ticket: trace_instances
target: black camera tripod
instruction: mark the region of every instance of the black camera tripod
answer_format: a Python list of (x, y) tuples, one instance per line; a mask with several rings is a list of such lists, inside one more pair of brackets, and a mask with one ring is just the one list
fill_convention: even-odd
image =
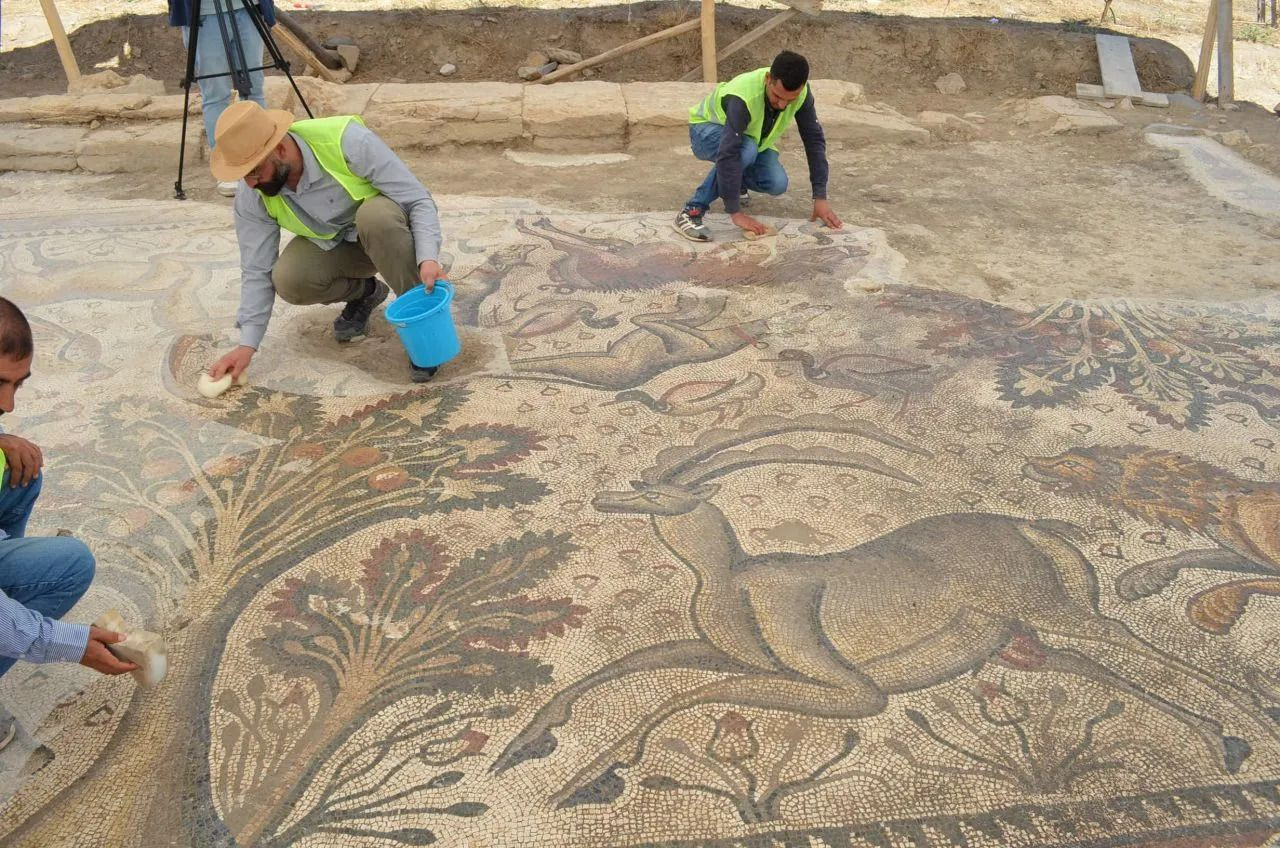
[(299, 101), (309, 117), (314, 117), (291, 73), (289, 62), (285, 59), (270, 33), (257, 0), (244, 0), (244, 7), (272, 59), (272, 64), (248, 67), (239, 31), (232, 15), (232, 0), (211, 0), (226, 56), (228, 72), (195, 76), (195, 60), (201, 25), (201, 0), (189, 0), (189, 35), (187, 47), (186, 70), (182, 83), (185, 92), (177, 179), (175, 183), (175, 199), (186, 200), (182, 185), (191, 85), (199, 80), (229, 75), (240, 98), (247, 100), (251, 91), (250, 72), (275, 67), (286, 75)]

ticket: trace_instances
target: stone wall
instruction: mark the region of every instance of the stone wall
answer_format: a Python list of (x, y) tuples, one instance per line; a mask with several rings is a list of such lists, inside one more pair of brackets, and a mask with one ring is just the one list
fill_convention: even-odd
[[(708, 91), (704, 83), (617, 83), (597, 81), (569, 82), (549, 86), (500, 83), (366, 84), (341, 85), (298, 76), (296, 83), (314, 115), (358, 114), (395, 149), (428, 148), (450, 144), (477, 144), (576, 153), (604, 153), (683, 143), (687, 140), (688, 111)], [(184, 95), (160, 94), (157, 82), (138, 78), (115, 88), (62, 95), (0, 100), (0, 170), (85, 170), (100, 173), (155, 170), (172, 167), (177, 157)], [(882, 104), (866, 105), (860, 85), (844, 81), (816, 80), (813, 84), (829, 141), (863, 143), (918, 143), (930, 140), (931, 132)], [(307, 115), (287, 78), (269, 77), (266, 94), (269, 107), (287, 109), (304, 119)], [(206, 157), (198, 97), (193, 95), (188, 124), (188, 148), (191, 158)]]

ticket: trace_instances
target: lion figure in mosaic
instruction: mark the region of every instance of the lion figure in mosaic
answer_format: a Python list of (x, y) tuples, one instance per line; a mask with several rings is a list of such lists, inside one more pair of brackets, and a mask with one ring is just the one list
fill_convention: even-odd
[(1054, 456), (1030, 458), (1023, 467), (1023, 475), (1058, 494), (1091, 497), (1143, 521), (1169, 529), (1194, 532), (1212, 539), (1220, 547), (1195, 549), (1131, 566), (1116, 580), (1117, 595), (1130, 602), (1165, 590), (1183, 569), (1192, 568), (1247, 575), (1196, 593), (1187, 603), (1187, 615), (1198, 628), (1219, 635), (1227, 634), (1240, 618), (1253, 595), (1280, 596), (1280, 484), (1245, 480), (1219, 467), (1176, 452), (1133, 446), (1075, 448)]

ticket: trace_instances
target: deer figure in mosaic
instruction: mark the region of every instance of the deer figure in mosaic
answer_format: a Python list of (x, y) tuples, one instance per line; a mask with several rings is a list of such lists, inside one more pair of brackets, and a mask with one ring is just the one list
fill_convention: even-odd
[[(1126, 694), (1192, 729), (1221, 768), (1234, 774), (1253, 750), (1247, 740), (1226, 734), (1221, 722), (1185, 704), (1212, 701), (1222, 713), (1243, 716), (1271, 739), (1275, 734), (1247, 693), (1153, 646), (1120, 622), (1100, 613), (1097, 574), (1076, 545), (1081, 530), (1066, 521), (1025, 519), (996, 514), (958, 513), (927, 516), (846, 550), (818, 555), (787, 553), (747, 554), (729, 518), (713, 502), (724, 476), (772, 464), (825, 466), (859, 471), (917, 486), (914, 476), (869, 452), (824, 447), (794, 448), (802, 434), (861, 439), (905, 455), (928, 456), (925, 451), (867, 421), (812, 414), (792, 421), (771, 416), (748, 419), (739, 429), (708, 430), (691, 446), (667, 447), (631, 490), (600, 492), (592, 503), (599, 512), (647, 515), (661, 544), (697, 577), (690, 610), (697, 637), (642, 648), (562, 689), (539, 711), (493, 765), (496, 772), (551, 754), (559, 744), (553, 731), (570, 720), (577, 702), (630, 675), (647, 674), (647, 687), (669, 679), (655, 674), (678, 669), (700, 671), (699, 681), (671, 695), (619, 730), (605, 750), (573, 776), (551, 800), (560, 807), (613, 801), (626, 785), (619, 771), (639, 763), (650, 735), (671, 716), (698, 705), (728, 704), (850, 720), (875, 716), (886, 708), (891, 696), (929, 688), (991, 663), (1032, 671), (1057, 672), (1086, 678)], [(1131, 670), (1142, 665), (1152, 671), (1138, 680)]]

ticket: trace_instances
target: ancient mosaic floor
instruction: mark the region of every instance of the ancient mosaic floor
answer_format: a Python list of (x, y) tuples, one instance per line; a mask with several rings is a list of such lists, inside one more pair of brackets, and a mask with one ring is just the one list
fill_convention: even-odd
[(69, 527), (88, 540), (100, 558), (99, 580), (72, 616), (87, 621), (111, 605), (169, 637), (172, 676), (149, 693), (69, 667), (17, 667), (0, 688), (26, 729), (3, 758), (0, 837), (31, 846), (1007, 846), (1034, 845), (1255, 846), (1280, 829), (1280, 533), (1280, 308), (1268, 303), (1054, 302), (1014, 309), (908, 286), (902, 261), (874, 230), (831, 233), (791, 221), (776, 240), (693, 246), (674, 236), (664, 215), (583, 216), (521, 203), (441, 198), (466, 352), (430, 387), (414, 388), (387, 325), (349, 349), (331, 342), (332, 308), (280, 309), (247, 389), (207, 402), (193, 393), (194, 376), (226, 339), (235, 305), (236, 251), (225, 206), (84, 201), (54, 193), (0, 202), (0, 281), (35, 320), (38, 371), (6, 425), (42, 443), (50, 463), (38, 533)]

